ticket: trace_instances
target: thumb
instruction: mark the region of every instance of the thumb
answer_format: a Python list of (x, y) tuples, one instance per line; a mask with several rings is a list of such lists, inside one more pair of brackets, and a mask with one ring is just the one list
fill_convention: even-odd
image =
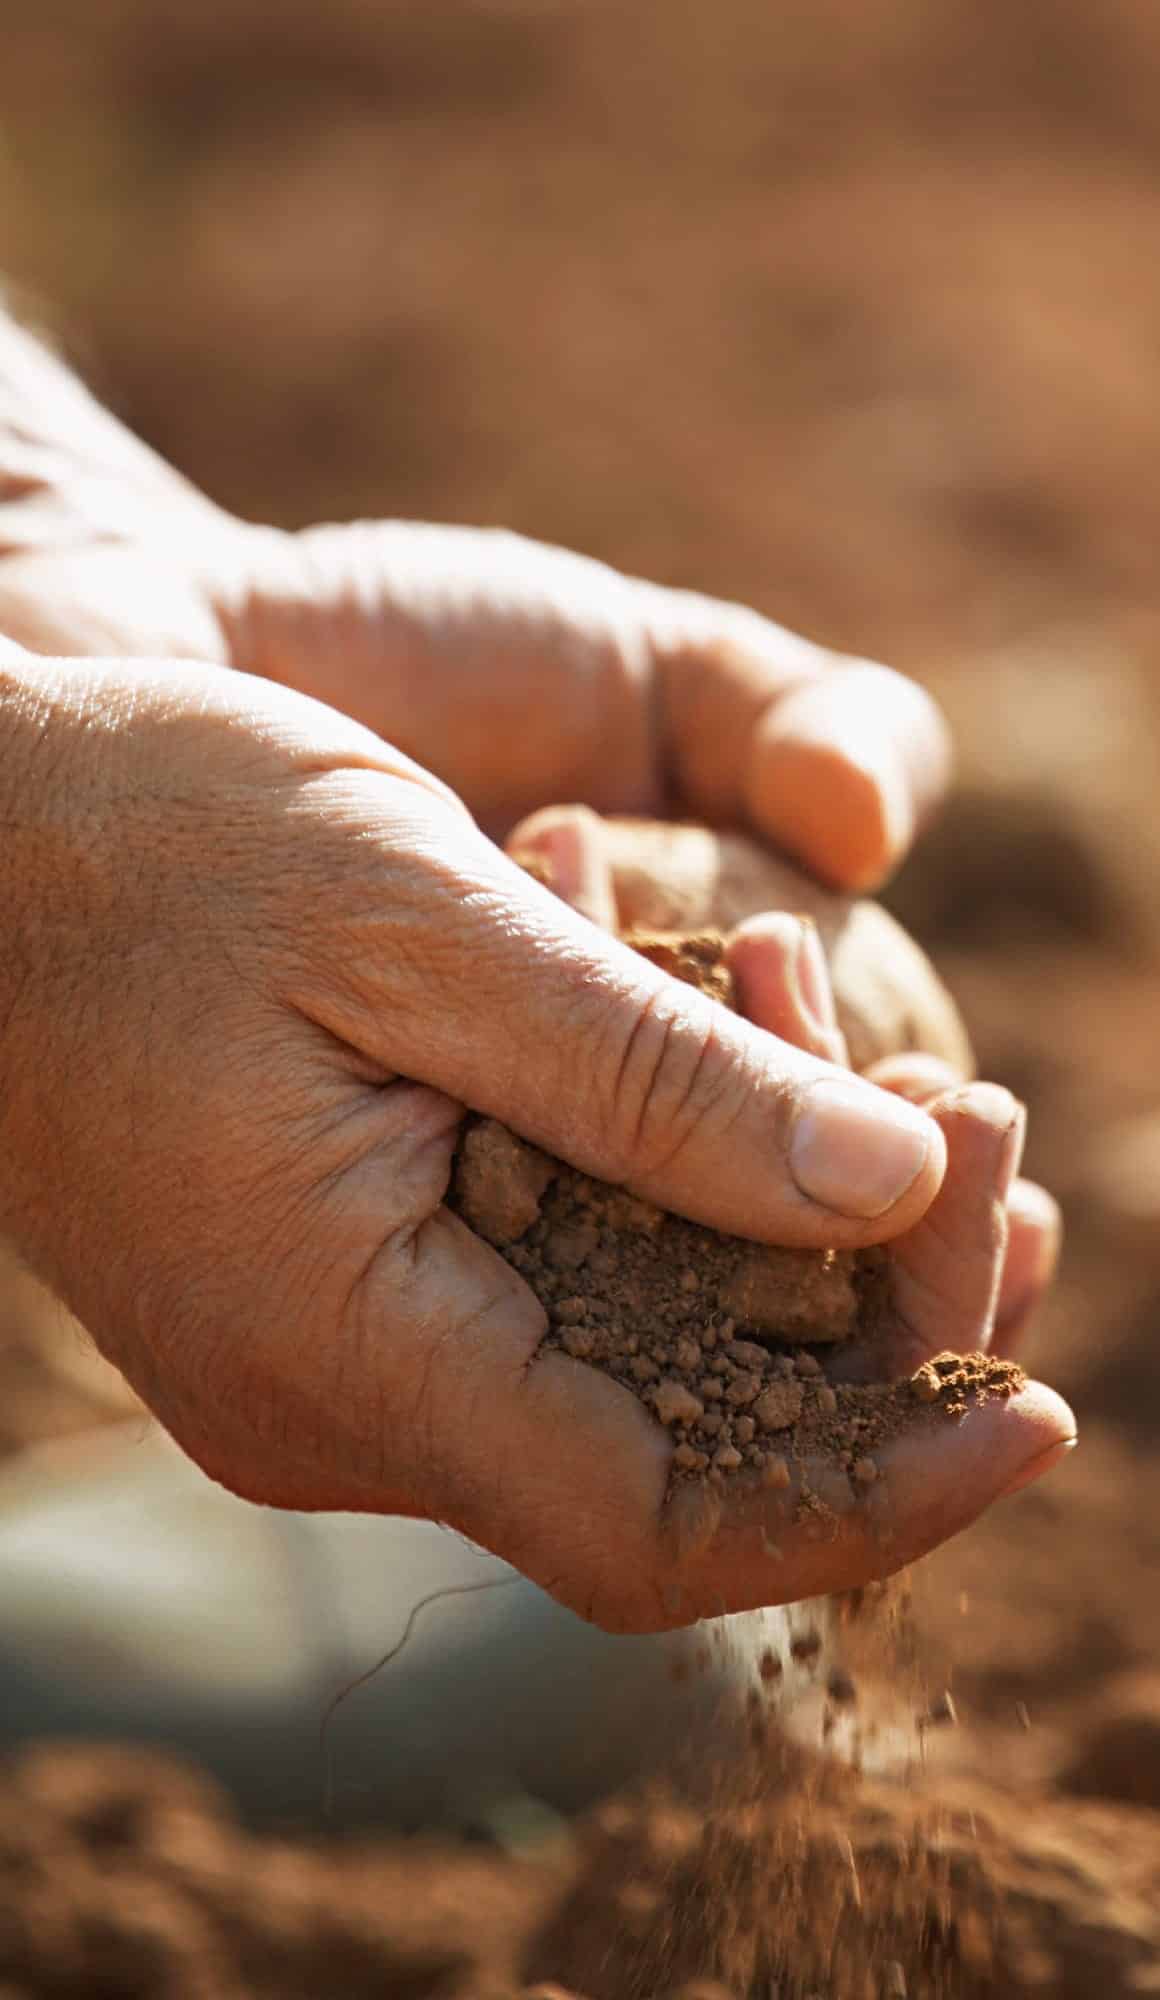
[(926, 1112), (754, 1027), (598, 930), (510, 861), (445, 798), (406, 780), (350, 773), (363, 786), (353, 847), (366, 876), (363, 896), (341, 914), (342, 948), (313, 961), (319, 991), (305, 1002), (321, 1023), (383, 1064), (499, 1119), (573, 1165), (704, 1223), (760, 1240), (802, 1245), (848, 1246), (884, 1240), (914, 1225), (936, 1194), (945, 1166), (944, 1139)]

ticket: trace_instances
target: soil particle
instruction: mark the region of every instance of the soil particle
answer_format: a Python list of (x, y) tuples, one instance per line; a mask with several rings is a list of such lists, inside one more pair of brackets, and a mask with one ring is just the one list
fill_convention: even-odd
[(465, 1220), (497, 1246), (511, 1243), (523, 1236), (539, 1216), (540, 1199), (554, 1176), (555, 1167), (551, 1159), (494, 1121), (467, 1127), (460, 1144), (456, 1180), (457, 1207)]

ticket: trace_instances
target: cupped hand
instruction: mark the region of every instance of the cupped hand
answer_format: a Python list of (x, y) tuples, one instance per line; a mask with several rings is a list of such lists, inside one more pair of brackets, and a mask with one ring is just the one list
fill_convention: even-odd
[[(1026, 1125), (1024, 1109), (1005, 1088), (968, 1081), (971, 1058), (957, 1015), (926, 960), (884, 912), (815, 891), (750, 841), (691, 828), (665, 832), (649, 824), (603, 822), (584, 807), (559, 807), (536, 813), (512, 831), (508, 846), (562, 896), (607, 927), (728, 928), (726, 953), (739, 1009), (769, 1033), (839, 1065), (855, 1062), (876, 1084), (924, 1107), (943, 1130), (949, 1164), (938, 1194), (920, 1223), (888, 1244), (888, 1308), (871, 1338), (834, 1350), (827, 1373), (832, 1382), (894, 1381), (946, 1349), (1014, 1359), (1055, 1271), (1061, 1239), (1060, 1211), (1046, 1190), (1018, 1176)], [(1049, 1471), (1075, 1440), (1072, 1414), (1052, 1391), (1031, 1382), (1014, 1399), (971, 1407), (956, 1423), (900, 1437), (877, 1451), (875, 1486), (856, 1493), (839, 1464), (790, 1462), (792, 1482), (778, 1497), (729, 1482), (721, 1492), (689, 1485), (672, 1492), (667, 1525), (674, 1562), (661, 1600), (672, 1619), (745, 1603), (810, 1596), (888, 1573), (964, 1527), (989, 1503)], [(831, 1522), (826, 1534), (801, 1506), (804, 1478), (825, 1500)]]
[[(883, 908), (826, 891), (750, 837), (696, 826), (601, 818), (583, 805), (562, 805), (539, 810), (511, 829), (507, 850), (551, 884), (558, 895), (606, 929), (715, 930), (731, 933), (729, 953), (739, 1007), (755, 1024), (828, 1060), (848, 1066), (930, 1110), (972, 1077), (975, 1063), (960, 1015), (925, 955)], [(1006, 1203), (1006, 1244), (992, 1345), (1005, 1356), (1014, 1352), (1055, 1271), (1062, 1225), (1057, 1205), (1046, 1189), (1021, 1178), (1014, 1181)], [(962, 1345), (971, 1329), (971, 1305), (962, 1331), (953, 1298), (947, 1297), (941, 1318), (943, 1346)]]
[(749, 828), (830, 883), (854, 889), (876, 884), (892, 869), (946, 782), (947, 736), (933, 704), (914, 684), (886, 668), (829, 654), (742, 607), (628, 578), (601, 564), (509, 533), (392, 522), (284, 533), (242, 525), (206, 501), (116, 423), (36, 343), (0, 318), (0, 631), (43, 654), (193, 657), (233, 665), (323, 700), (382, 735), (451, 785), (489, 832), (503, 833), (519, 815), (566, 798), (609, 812), (680, 814)]
[(640, 1628), (854, 1583), (908, 1558), (1051, 1457), (1070, 1436), (1070, 1415), (1045, 1391), (1032, 1391), (900, 1464), (891, 1536), (802, 1548), (778, 1568), (735, 1526), (690, 1565), (673, 1542), (666, 1438), (634, 1398), (583, 1364), (540, 1349), (543, 1312), (510, 1268), (442, 1205), (463, 1104), (493, 1115), (584, 1169), (715, 1226), (770, 1241), (851, 1245), (917, 1236), (956, 1189), (963, 1119), (938, 1105), (934, 1117), (674, 983), (528, 878), (483, 835), (448, 788), (364, 729), (286, 690), (205, 667), (15, 659), (3, 667), (4, 1124), (0, 1189), (3, 1226), (196, 1461), (237, 1492), (270, 1504), (424, 1514), (448, 1521), (605, 1625)]

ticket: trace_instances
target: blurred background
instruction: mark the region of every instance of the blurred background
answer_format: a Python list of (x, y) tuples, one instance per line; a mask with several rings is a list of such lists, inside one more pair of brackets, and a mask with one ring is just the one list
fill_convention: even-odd
[[(916, 1645), (970, 1718), (933, 1760), (945, 1777), (1124, 1810), (1123, 1847), (1160, 1840), (1160, 1073), (1156, 1059), (1160, 878), (1160, 11), (1141, 0), (717, 0), (712, 8), (596, 0), (0, 0), (0, 267), (19, 303), (123, 417), (225, 506), (284, 525), (365, 514), (505, 524), (664, 580), (740, 598), (819, 639), (908, 668), (945, 701), (960, 740), (960, 793), (892, 895), (947, 973), (976, 1033), (982, 1066), (1024, 1094), (1033, 1111), (1029, 1167), (1063, 1196), (1072, 1234), (1062, 1282), (1029, 1358), (1078, 1405), (1085, 1446), (1065, 1472), (991, 1516), (916, 1573)], [(51, 1986), (0, 1875), (0, 1988), (8, 1994), (98, 1992), (85, 1929), (112, 1799), (123, 1860), (187, 1839), (192, 1860), (139, 1866), (154, 1898), (105, 1993), (200, 1993), (201, 1943), (178, 1976), (175, 1938), (210, 1921), (189, 1885), (212, 1847), (219, 1877), (239, 1867), (220, 1803), (165, 1768), (29, 1750), (0, 1797), (0, 1853), (70, 1856), (68, 1922), (47, 1890), (36, 1910), (66, 1938)], [(8, 1484), (94, 1478), (93, 1435), (126, 1401), (55, 1317), (13, 1290), (0, 1317), (0, 1438)], [(450, 1992), (442, 1882), (514, 1935), (539, 1895), (489, 1851), (422, 1880), (438, 1944), (407, 1942), (412, 1877), (359, 1876), (347, 1930), (367, 1953), (341, 1991)], [(288, 1935), (317, 1938), (317, 1905), (339, 1895), (255, 1842), (245, 1863)], [(336, 1992), (302, 1961), (288, 1947), (269, 1991)], [(223, 1960), (204, 1990), (231, 1994)]]

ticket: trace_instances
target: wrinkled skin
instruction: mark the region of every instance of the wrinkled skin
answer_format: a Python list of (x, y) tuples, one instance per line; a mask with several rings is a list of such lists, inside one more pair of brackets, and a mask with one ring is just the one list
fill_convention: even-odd
[[(769, 839), (847, 890), (878, 880), (895, 860), (943, 782), (942, 728), (923, 695), (887, 670), (832, 659), (738, 608), (648, 586), (514, 538), (392, 525), (284, 536), (232, 523), (128, 438), (32, 342), (0, 327), (0, 586), (4, 959), (3, 1217), (7, 1231), (199, 1464), (236, 1491), (269, 1504), (407, 1512), (444, 1518), (601, 1623), (637, 1630), (860, 1582), (929, 1546), (1067, 1448), (1071, 1413), (1041, 1388), (900, 1448), (882, 1483), (889, 1520), (847, 1525), (831, 1544), (807, 1543), (776, 1518), (777, 1558), (749, 1501), (700, 1538), (674, 1533), (664, 1436), (631, 1396), (580, 1363), (538, 1351), (544, 1316), (516, 1275), (441, 1204), (462, 1105), (491, 1113), (573, 1163), (708, 1223), (771, 1242), (896, 1243), (907, 1351), (990, 1340), (997, 1316), (1016, 1330), (1050, 1266), (1055, 1217), (1013, 1188), (1022, 1114), (1005, 1091), (951, 1082), (963, 1049), (934, 1037), (943, 1072), (908, 1068), (855, 1084), (815, 951), (803, 984), (802, 926), (755, 914), (731, 946), (749, 1020), (730, 1016), (626, 950), (603, 927), (527, 876), (489, 837), (561, 795), (615, 813), (669, 810), (750, 826), (757, 879)], [(615, 895), (615, 870), (569, 833), (580, 867)]]

